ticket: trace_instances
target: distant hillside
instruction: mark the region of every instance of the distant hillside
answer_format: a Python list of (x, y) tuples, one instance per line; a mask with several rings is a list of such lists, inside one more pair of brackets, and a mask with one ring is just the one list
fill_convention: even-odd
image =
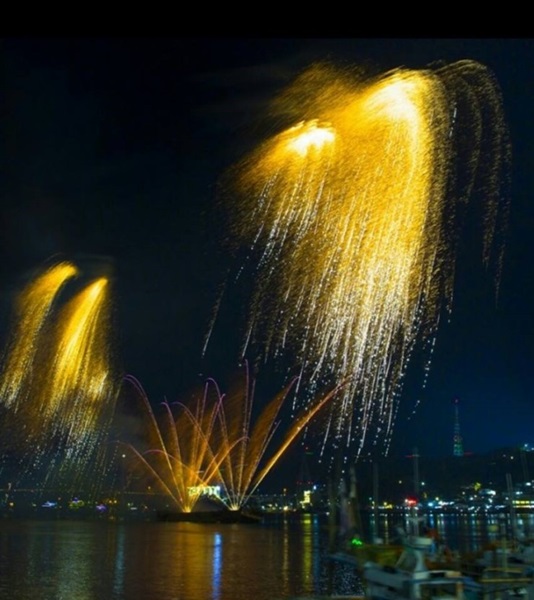
[(363, 506), (373, 495), (373, 471), (376, 467), (379, 501), (387, 500), (399, 501), (408, 496), (414, 496), (416, 478), (420, 479), (420, 496), (454, 498), (460, 495), (461, 490), (472, 486), (477, 483), (483, 488), (491, 488), (500, 491), (506, 490), (506, 477), (510, 474), (513, 484), (517, 485), (531, 480), (534, 475), (534, 452), (526, 452), (517, 448), (504, 448), (485, 454), (473, 454), (460, 457), (419, 457), (417, 468), (413, 457), (396, 457), (377, 459), (375, 468), (370, 460), (357, 463), (356, 470), (357, 483), (360, 502)]

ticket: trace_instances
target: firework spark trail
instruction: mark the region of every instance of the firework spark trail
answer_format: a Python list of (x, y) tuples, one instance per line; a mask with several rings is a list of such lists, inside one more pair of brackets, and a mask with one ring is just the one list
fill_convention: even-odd
[(7, 347), (2, 384), (3, 399), (5, 406), (2, 425), (10, 432), (10, 439), (19, 443), (18, 451), (23, 474), (41, 467), (46, 456), (48, 461), (45, 480), (50, 481), (56, 478), (82, 481), (90, 469), (97, 476), (89, 482), (91, 488), (96, 488), (99, 479), (104, 473), (105, 439), (111, 424), (118, 387), (114, 377), (110, 347), (108, 279), (100, 278), (74, 295), (62, 306), (57, 306), (57, 295), (69, 278), (79, 274), (78, 269), (69, 263), (58, 263), (27, 286), (20, 296), (17, 317), (12, 326), (13, 338), (17, 343)]
[(125, 380), (132, 384), (141, 403), (141, 412), (149, 418), (142, 420), (145, 426), (144, 445), (121, 442), (131, 451), (135, 464), (157, 489), (171, 499), (180, 511), (190, 512), (194, 507), (204, 486), (219, 486), (224, 490), (219, 500), (231, 510), (241, 509), (288, 448), (306, 428), (321, 409), (336, 396), (342, 386), (337, 386), (292, 421), (280, 444), (276, 445), (270, 457), (267, 453), (273, 442), (273, 436), (280, 424), (278, 417), (282, 406), (296, 382), (295, 378), (268, 402), (257, 416), (253, 415), (255, 380), (250, 378), (247, 364), (243, 381), (228, 395), (223, 394), (214, 379), (208, 379), (201, 394), (196, 397), (194, 407), (177, 402), (174, 408), (164, 401), (162, 415), (156, 416), (140, 383), (130, 375)]
[[(144, 420), (146, 449), (130, 443), (125, 444), (130, 450), (141, 473), (148, 477), (151, 483), (160, 492), (169, 497), (180, 511), (191, 512), (200, 496), (201, 488), (210, 484), (219, 464), (212, 446), (212, 434), (217, 412), (219, 407), (217, 403), (209, 406), (206, 388), (192, 409), (181, 403), (177, 403), (173, 406), (166, 402), (161, 404), (162, 412), (157, 417), (142, 386), (133, 376), (129, 375), (124, 380), (133, 385), (137, 397), (140, 401), (142, 414), (148, 415), (148, 420)], [(218, 453), (225, 451), (218, 449)]]
[[(293, 419), (281, 441), (273, 447), (273, 437), (281, 422), (276, 420), (289, 393), (297, 382), (295, 378), (273, 398), (264, 408), (252, 426), (243, 409), (242, 403), (252, 408), (253, 398), (253, 391), (244, 390), (241, 402), (230, 404), (222, 402), (220, 414), (223, 422), (243, 422), (245, 435), (240, 437), (228, 435), (228, 428), (223, 427), (223, 446), (227, 448), (226, 458), (222, 462), (218, 476), (226, 494), (226, 504), (232, 510), (236, 510), (244, 506), (280, 459), (297, 438), (303, 435), (307, 427), (321, 410), (338, 394), (344, 384), (339, 385), (312, 403)], [(273, 450), (272, 454), (268, 454), (269, 449)]]
[[(344, 435), (362, 448), (371, 423), (376, 425), (376, 435), (389, 439), (406, 366), (416, 343), (434, 336), (442, 307), (450, 308), (454, 283), (454, 259), (462, 215), (461, 204), (467, 201), (480, 169), (483, 136), (486, 148), (486, 233), (483, 250), (487, 260), (495, 240), (499, 199), (496, 187), (507, 150), (498, 89), (485, 68), (468, 60), (432, 71), (396, 70), (370, 82), (321, 64), (310, 69), (277, 101), (276, 109), (300, 122), (266, 142), (230, 172), (228, 180), (235, 212), (233, 239), (249, 245), (257, 254), (257, 279), (243, 354), (249, 343), (263, 343), (266, 356), (280, 357), (291, 348), (305, 369), (312, 392), (326, 381), (352, 378), (352, 383), (345, 388), (333, 427), (336, 436)], [(473, 132), (473, 139), (466, 139), (465, 131)]]
[(34, 281), (30, 283), (17, 300), (17, 311), (10, 342), (7, 346), (3, 363), (2, 376), (0, 387), (0, 400), (6, 406), (17, 410), (24, 407), (31, 387), (37, 366), (35, 362), (39, 346), (39, 339), (55, 300), (67, 281), (78, 274), (76, 267), (70, 263), (62, 262), (48, 269)]
[(281, 408), (296, 383), (296, 378), (291, 381), (263, 407), (259, 415), (253, 416), (255, 389), (255, 380), (250, 378), (248, 365), (246, 365), (243, 379), (233, 392), (223, 396), (217, 388), (219, 410), (215, 438), (216, 447), (225, 449), (219, 470), (216, 476), (217, 483), (221, 485), (225, 492), (225, 502), (232, 511), (242, 507), (264, 478), (276, 461), (272, 461), (271, 467), (263, 472), (259, 480), (260, 464), (265, 458), (267, 450), (280, 423), (277, 419)]
[(112, 415), (113, 384), (110, 370), (108, 308), (108, 279), (100, 278), (87, 286), (70, 300), (60, 311), (57, 320), (55, 344), (50, 343), (51, 353), (47, 362), (49, 370), (43, 380), (40, 390), (43, 417), (47, 431), (54, 431), (62, 438), (66, 447), (73, 447), (81, 453), (94, 444), (94, 435), (105, 429)]

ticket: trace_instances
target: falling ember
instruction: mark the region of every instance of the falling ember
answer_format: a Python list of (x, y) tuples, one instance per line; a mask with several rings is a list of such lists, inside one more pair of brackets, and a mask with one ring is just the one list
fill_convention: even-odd
[(52, 310), (54, 302), (67, 281), (78, 274), (76, 267), (70, 263), (62, 262), (50, 268), (29, 284), (17, 300), (16, 318), (12, 328), (11, 340), (7, 347), (3, 363), (2, 376), (0, 387), (0, 401), (6, 406), (16, 410), (23, 407), (34, 377), (36, 368), (35, 361), (40, 339), (46, 326), (46, 319)]
[(13, 326), (13, 338), (17, 343), (8, 346), (4, 364), (4, 376), (2, 382), (4, 409), (3, 426), (7, 429), (24, 466), (29, 469), (40, 468), (46, 456), (48, 463), (47, 473), (57, 470), (62, 477), (69, 471), (69, 478), (81, 479), (88, 469), (96, 469), (98, 475), (102, 475), (102, 462), (105, 452), (102, 442), (109, 431), (118, 387), (112, 368), (109, 321), (109, 281), (105, 278), (98, 279), (60, 303), (57, 298), (60, 290), (69, 278), (79, 274), (78, 269), (68, 263), (60, 263), (29, 284), (19, 298), (17, 319)]
[(451, 310), (456, 249), (465, 206), (476, 184), (485, 190), (483, 260), (488, 264), (492, 258), (499, 268), (502, 255), (493, 256), (500, 229), (507, 212), (498, 191), (509, 156), (499, 90), (486, 68), (468, 60), (437, 69), (416, 71), (399, 69), (372, 80), (325, 65), (312, 66), (276, 102), (273, 108), (299, 124), (270, 138), (231, 171), (224, 190), (232, 194), (231, 205), (234, 210), (234, 241), (255, 251), (255, 286), (243, 354), (253, 342), (264, 346), (266, 356), (280, 357), (290, 349), (303, 367), (304, 378), (312, 391), (327, 381), (350, 379), (333, 413), (329, 433), (361, 448), (372, 424), (377, 436), (390, 440), (397, 403), (408, 361), (417, 342), (433, 340), (442, 309)]
[(48, 429), (52, 428), (63, 438), (67, 446), (83, 446), (102, 426), (103, 414), (107, 413), (106, 422), (111, 415), (109, 409), (111, 387), (109, 345), (109, 327), (107, 321), (107, 279), (101, 278), (87, 286), (63, 307), (57, 321), (55, 345), (51, 345), (54, 354), (50, 357), (49, 370), (41, 388), (41, 395), (48, 400), (43, 408), (43, 418), (47, 421)]

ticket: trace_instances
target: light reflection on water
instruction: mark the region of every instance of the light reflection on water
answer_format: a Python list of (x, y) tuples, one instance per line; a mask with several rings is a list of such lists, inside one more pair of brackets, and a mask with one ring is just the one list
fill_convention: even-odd
[[(190, 523), (57, 521), (0, 520), (0, 598), (15, 600), (276, 600), (314, 595), (361, 593), (362, 589), (358, 575), (350, 565), (328, 560), (329, 538), (326, 518), (313, 515), (271, 518), (260, 524), (211, 525)], [(497, 536), (498, 516), (484, 518), (467, 515), (433, 515), (427, 520), (450, 547), (462, 551), (478, 549)], [(379, 533), (384, 537), (393, 536), (403, 518), (391, 517), (379, 520)]]
[(211, 525), (190, 523), (57, 521), (0, 520), (0, 597), (16, 600), (272, 600), (337, 591), (348, 594), (358, 583), (358, 577), (351, 567), (344, 565), (336, 566), (334, 575), (331, 561), (327, 561), (327, 533), (325, 521), (316, 516), (304, 515), (298, 518), (270, 520), (262, 524)]
[[(503, 513), (484, 514), (480, 513), (460, 512), (462, 513), (430, 513), (424, 516), (422, 526), (435, 530), (438, 534), (441, 541), (452, 550), (456, 550), (461, 554), (479, 551), (489, 544), (502, 541), (503, 537), (509, 537), (513, 535), (510, 516)], [(398, 526), (408, 530), (410, 518), (408, 515), (381, 514), (378, 518), (378, 531), (381, 538), (386, 542), (398, 542)], [(521, 532), (527, 537), (534, 537), (534, 514), (516, 514), (516, 531)], [(368, 521), (367, 532), (375, 531), (374, 517), (371, 515)]]

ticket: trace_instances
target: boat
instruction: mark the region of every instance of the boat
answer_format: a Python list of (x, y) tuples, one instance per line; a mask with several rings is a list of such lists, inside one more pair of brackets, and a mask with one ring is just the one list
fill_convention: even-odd
[[(419, 513), (417, 503), (411, 506), (410, 528), (407, 532), (399, 528), (400, 548), (395, 544), (387, 546), (377, 539), (368, 545), (361, 541), (355, 546), (330, 554), (330, 558), (354, 564), (362, 576), (365, 600), (424, 600), (428, 599), (489, 600), (534, 599), (534, 569), (532, 547), (524, 537), (522, 546), (511, 547), (506, 539), (504, 525), (501, 534), (501, 543), (485, 549), (483, 553), (472, 556), (462, 556), (456, 552), (452, 552), (442, 545), (436, 532), (425, 526), (425, 516)], [(366, 560), (372, 553), (376, 554), (370, 560)]]
[(365, 593), (365, 599), (372, 600), (465, 599), (464, 590), (465, 578), (460, 571), (449, 569), (431, 569), (427, 566), (426, 557), (432, 546), (433, 541), (430, 537), (415, 535), (410, 535), (405, 538), (402, 552), (395, 565), (385, 565), (372, 561), (367, 562), (363, 568), (363, 574)]
[[(506, 522), (502, 519), (499, 527), (500, 531), (500, 542), (491, 544), (484, 548), (482, 552), (468, 558), (464, 557), (461, 563), (461, 571), (466, 577), (466, 598), (470, 599), (523, 598), (534, 598), (534, 568), (530, 546), (527, 540), (523, 539), (521, 544), (519, 541), (522, 537), (519, 532), (513, 511), (511, 515), (512, 539), (507, 536)], [(508, 487), (511, 491), (511, 481)]]
[(394, 566), (370, 562), (364, 564), (363, 573), (365, 596), (368, 600), (402, 600), (431, 599), (490, 600), (534, 599), (533, 574), (523, 568), (506, 565), (479, 565), (478, 570), (472, 571), (462, 568), (428, 567), (436, 564), (432, 556), (433, 539), (427, 536), (409, 535), (405, 539), (403, 552)]
[[(403, 543), (385, 543), (374, 530), (371, 540), (367, 540), (364, 534), (359, 506), (355, 471), (353, 467), (350, 471), (349, 487), (343, 478), (340, 480), (338, 498), (332, 498), (331, 505), (338, 505), (338, 518), (336, 523), (335, 515), (331, 527), (335, 533), (332, 537), (330, 547), (329, 559), (339, 562), (347, 562), (353, 564), (361, 571), (366, 562), (371, 561), (392, 566), (396, 563), (403, 550)], [(375, 496), (374, 503), (375, 508), (379, 499)], [(375, 513), (375, 523), (378, 521)]]
[(465, 595), (468, 600), (512, 598), (534, 598), (534, 568), (527, 563), (522, 563), (513, 559), (513, 555), (509, 552), (509, 548), (504, 545), (500, 548), (496, 547), (491, 550), (484, 551), (482, 555), (474, 561), (461, 561), (461, 571), (466, 578)]
[(507, 559), (509, 564), (521, 564), (530, 566), (534, 568), (534, 540), (529, 539), (519, 541), (514, 548), (511, 549)]
[(533, 597), (532, 578), (523, 570), (519, 568), (503, 567), (485, 567), (481, 573), (475, 577), (466, 577), (464, 585), (465, 600), (502, 600), (515, 598), (528, 600)]
[(174, 511), (166, 511), (162, 510), (158, 511), (156, 517), (158, 521), (171, 522), (185, 522), (213, 524), (254, 523), (259, 523), (262, 519), (262, 515), (258, 513), (242, 510), (217, 509), (213, 510), (201, 510), (188, 512)]

